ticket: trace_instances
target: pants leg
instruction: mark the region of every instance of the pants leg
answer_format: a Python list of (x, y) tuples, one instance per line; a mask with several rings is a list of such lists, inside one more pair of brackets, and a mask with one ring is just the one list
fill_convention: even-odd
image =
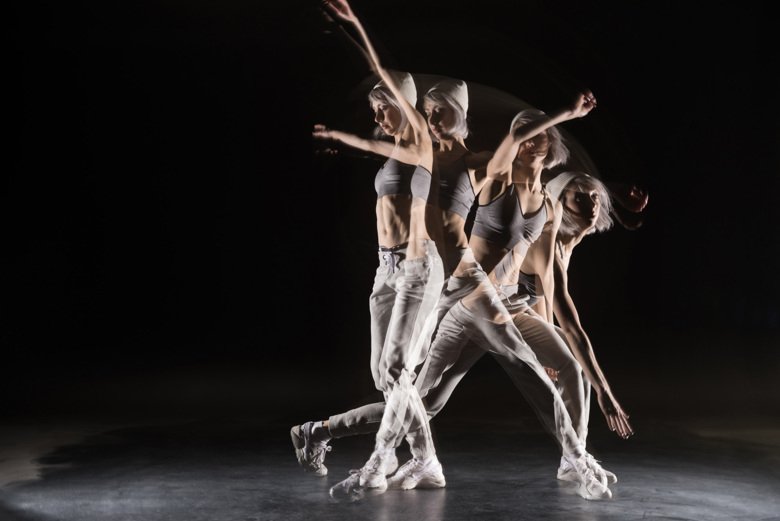
[(467, 331), (467, 327), (458, 321), (455, 313), (447, 313), (439, 325), (436, 336), (432, 344), (425, 362), (417, 378), (415, 385), (424, 401), (428, 417), (431, 418), (441, 411), (457, 385), (466, 373), (483, 354), (484, 350), (472, 342)]
[(395, 270), (380, 253), (378, 266), (375, 275), (372, 291), (369, 298), (371, 344), (370, 369), (377, 390), (382, 390), (381, 359), (385, 341), (391, 318), (394, 303), (396, 296), (396, 282), (400, 275), (400, 270)]
[[(478, 290), (481, 294), (472, 293), (469, 297), (471, 302), (482, 314), (478, 315), (466, 308), (462, 300), (452, 309), (460, 315), (460, 321), (465, 324), (469, 324), (481, 334), (472, 337), (484, 349), (503, 359), (502, 365), (509, 371), (528, 376), (530, 383), (524, 383), (521, 389), (526, 400), (536, 413), (543, 425), (549, 428), (549, 418), (556, 418), (556, 411), (561, 411), (556, 422), (551, 431), (563, 453), (578, 456), (584, 454), (584, 447), (575, 431), (561, 396), (534, 353), (512, 321), (503, 319), (509, 314), (506, 310), (496, 309), (503, 304), (495, 291), (483, 286)], [(497, 317), (501, 322), (496, 322)]]
[[(566, 343), (554, 326), (538, 317), (525, 313), (519, 313), (515, 315), (514, 322), (523, 337), (530, 346), (543, 366), (558, 370), (558, 379), (556, 386), (559, 390), (563, 403), (581, 442), (586, 443), (588, 417), (590, 412), (586, 407), (586, 384), (589, 388), (581, 367), (571, 352)], [(556, 410), (556, 419), (562, 415), (562, 411)]]
[(387, 405), (377, 435), (377, 450), (397, 446), (409, 430), (424, 429), (424, 447), (427, 452), (434, 453), (425, 409), (413, 382), (415, 377), (414, 370), (419, 360), (419, 349), (421, 345), (417, 337), (423, 332), (425, 322), (433, 311), (440, 296), (443, 279), (443, 266), (433, 243), (428, 242), (428, 255), (422, 258), (405, 261), (403, 267), (404, 276), (397, 281), (397, 294), (393, 307), (380, 365)]
[(329, 417), (328, 424), (328, 429), (332, 437), (337, 438), (348, 436), (377, 432), (383, 416), (385, 407), (385, 402), (377, 402), (358, 407), (344, 413), (333, 415)]

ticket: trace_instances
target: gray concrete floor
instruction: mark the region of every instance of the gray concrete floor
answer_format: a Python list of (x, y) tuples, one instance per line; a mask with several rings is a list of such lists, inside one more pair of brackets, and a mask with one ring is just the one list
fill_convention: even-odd
[[(780, 520), (780, 418), (751, 418), (725, 426), (717, 419), (680, 422), (647, 420), (635, 426), (639, 434), (626, 442), (593, 427), (589, 446), (605, 467), (619, 475), (610, 501), (590, 502), (579, 498), (569, 486), (554, 479), (558, 458), (553, 441), (539, 430), (532, 419), (508, 421), (456, 417), (436, 418), (436, 441), (448, 483), (444, 490), (390, 491), (352, 503), (335, 503), (328, 496), (329, 487), (347, 476), (350, 468), (358, 467), (370, 455), (372, 438), (362, 437), (336, 440), (326, 460), (330, 473), (322, 479), (303, 472), (297, 465), (289, 439), (289, 424), (233, 415), (228, 417), (109, 420), (39, 418), (8, 421), (0, 428), (0, 521), (175, 521), (420, 520), (633, 520), (648, 519), (712, 521)], [(403, 461), (408, 453), (403, 449), (398, 455)]]

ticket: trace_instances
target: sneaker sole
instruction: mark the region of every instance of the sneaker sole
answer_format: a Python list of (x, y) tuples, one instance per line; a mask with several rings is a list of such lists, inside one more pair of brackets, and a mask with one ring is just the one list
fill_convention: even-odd
[(359, 485), (359, 476), (354, 478), (348, 478), (329, 489), (329, 495), (332, 501), (337, 502), (352, 502), (360, 500), (366, 497), (383, 494), (387, 488), (370, 488)]
[(612, 494), (608, 487), (602, 495), (593, 495), (588, 492), (584, 485), (580, 485), (577, 492), (579, 496), (587, 500), (594, 501), (607, 500), (612, 498)]
[(446, 480), (442, 475), (441, 477), (431, 478), (425, 478), (420, 480), (415, 484), (403, 484), (401, 488), (404, 490), (420, 489), (424, 489), (443, 488), (446, 486)]

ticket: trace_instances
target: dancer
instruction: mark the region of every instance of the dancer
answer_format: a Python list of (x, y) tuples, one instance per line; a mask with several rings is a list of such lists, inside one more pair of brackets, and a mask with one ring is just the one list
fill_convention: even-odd
[[(548, 165), (553, 166), (565, 160), (567, 155), (560, 136), (551, 125), (575, 117), (582, 117), (596, 104), (591, 95), (583, 95), (578, 100), (573, 110), (562, 112), (550, 118), (544, 117), (543, 113), (538, 113), (529, 122), (517, 117), (512, 131), (517, 134), (504, 142), (504, 149), (511, 151), (514, 147), (516, 159), (520, 160), (523, 156), (529, 164), (543, 165), (546, 159)], [(413, 458), (390, 479), (391, 486), (401, 488), (412, 488), (420, 486), (437, 486), (444, 481), (440, 465), (427, 463), (423, 460), (415, 457), (413, 451)], [(448, 364), (430, 366), (426, 360), (425, 379), (422, 373), (416, 384), (424, 394), (429, 389), (428, 401), (437, 391), (441, 399), (435, 401), (437, 407), (429, 408), (429, 414), (433, 415), (441, 409), (457, 383), (465, 372), (461, 373), (455, 372), (444, 374)], [(570, 424), (561, 428), (568, 435), (570, 452), (577, 464), (580, 485), (577, 493), (589, 499), (598, 499), (612, 495), (601, 480), (596, 478), (584, 459), (584, 451), (580, 448)], [(351, 422), (333, 420), (342, 420), (337, 416), (330, 419), (330, 435), (337, 437), (371, 431), (376, 426), (376, 410), (383, 404), (373, 404), (377, 407), (366, 406), (363, 410), (365, 416), (355, 415), (350, 416)], [(459, 289), (466, 294), (487, 280), (487, 276), (476, 261), (470, 248), (459, 266), (459, 273), (450, 280), (454, 295)], [(471, 236), (476, 243), (478, 253), (485, 263), (496, 264), (496, 259), (502, 257), (506, 251), (493, 252), (494, 248), (486, 243), (480, 243), (479, 237)], [(527, 353), (522, 353), (533, 365), (537, 376), (549, 382), (546, 373)], [(524, 145), (522, 152), (515, 145), (522, 143), (549, 128), (550, 139), (546, 135), (533, 142)], [(517, 363), (519, 357), (505, 349), (499, 349), (503, 355)], [(516, 332), (511, 339), (505, 341), (505, 346), (523, 342)], [(445, 354), (457, 359), (460, 342), (456, 341), (454, 350)], [(530, 214), (543, 215), (541, 201), (537, 201), (537, 209)], [(410, 435), (410, 448), (415, 446), (417, 433), (413, 431)], [(527, 241), (519, 249), (520, 258), (527, 247)], [(540, 225), (546, 221), (545, 214), (535, 227), (540, 230)], [(480, 357), (484, 352), (485, 341), (482, 348), (475, 351)], [(505, 311), (504, 325), (512, 320)], [(554, 394), (554, 389), (546, 388), (546, 392)], [(490, 292), (492, 285), (488, 283), (486, 292)], [(446, 344), (440, 341), (439, 346), (443, 349)], [(324, 458), (324, 449), (318, 453)], [(507, 171), (504, 163), (505, 172), (512, 170), (511, 165)], [(441, 391), (435, 387), (441, 383)], [(493, 323), (489, 329), (498, 327)], [(547, 143), (548, 139), (553, 142), (551, 146)], [(526, 133), (518, 129), (522, 126)], [(528, 361), (521, 360), (524, 366)], [(504, 201), (513, 201), (507, 197)], [(533, 198), (526, 198), (528, 203)], [(549, 150), (553, 152), (547, 157)]]
[[(493, 152), (471, 152), (464, 143), (469, 131), (467, 122), (469, 101), (467, 84), (461, 80), (446, 78), (436, 83), (424, 96), (424, 110), (434, 145), (434, 179), (439, 183), (432, 187), (431, 205), (427, 214), (431, 229), (439, 230), (440, 250), (443, 254), (445, 283), (468, 249), (468, 237), (466, 233), (466, 222), (476, 198), (486, 180), (485, 167)], [(299, 462), (304, 469), (322, 477), (328, 473), (323, 459), (330, 448), (327, 443), (333, 438), (376, 432), (384, 412), (384, 401), (358, 407), (341, 414), (335, 414), (322, 421), (308, 422), (293, 428), (295, 444), (304, 448), (297, 450)], [(420, 337), (420, 355), (426, 352), (436, 321), (433, 313)], [(394, 450), (386, 469), (388, 475), (395, 471), (398, 465)], [(447, 304), (441, 302), (439, 316), (446, 312)], [(445, 482), (443, 476), (434, 482), (443, 487)]]
[[(514, 324), (531, 347), (541, 363), (554, 371), (556, 383), (569, 416), (582, 444), (586, 445), (590, 403), (590, 385), (596, 389), (598, 401), (610, 429), (625, 440), (634, 433), (627, 416), (615, 398), (597, 360), (590, 341), (579, 320), (576, 308), (568, 290), (568, 265), (573, 248), (588, 234), (606, 231), (612, 226), (610, 193), (600, 180), (581, 172), (565, 172), (558, 175), (545, 185), (552, 200), (561, 202), (561, 224), (556, 235), (549, 226), (543, 231), (540, 240), (531, 245), (521, 267), (518, 284), (501, 288), (504, 304), (513, 316)], [(551, 298), (544, 299), (545, 294), (540, 291), (539, 276), (550, 264), (552, 254), (554, 281)], [(571, 464), (563, 454), (557, 474), (559, 479), (572, 481), (577, 479)], [(555, 417), (549, 415), (542, 421), (551, 428), (560, 422), (560, 402), (556, 402)], [(615, 483), (618, 477), (612, 472), (602, 469), (609, 483)], [(601, 468), (590, 453), (585, 453), (591, 467)], [(554, 327), (552, 315), (547, 315), (550, 306), (560, 326)], [(555, 244), (552, 252), (548, 245)], [(524, 385), (522, 378), (517, 384)]]
[[(568, 151), (554, 125), (575, 117), (582, 117), (595, 107), (595, 98), (588, 92), (580, 95), (572, 107), (549, 117), (542, 112), (532, 109), (521, 112), (513, 121), (510, 133), (500, 145), (488, 166), (488, 184), (483, 188), (470, 240), (473, 257), (465, 256), (450, 282), (458, 281), (466, 295), (450, 308), (438, 327), (436, 336), (416, 382), (431, 417), (443, 407), (455, 386), (466, 372), (486, 350), (497, 357), (542, 420), (555, 417), (555, 423), (544, 422), (560, 445), (562, 453), (573, 469), (573, 476), (578, 485), (578, 494), (587, 499), (601, 499), (611, 497), (605, 472), (592, 457), (588, 459), (584, 444), (574, 430), (561, 398), (533, 351), (512, 322), (512, 316), (504, 306), (499, 291), (516, 281), (520, 267), (530, 246), (540, 237), (544, 226), (556, 231), (560, 222), (561, 204), (547, 199), (541, 184), (541, 171), (566, 162)], [(398, 470), (391, 480), (391, 486), (414, 489), (427, 472), (413, 458)], [(542, 276), (544, 288), (552, 288), (552, 264)], [(543, 243), (539, 247), (551, 249), (551, 245)]]
[[(364, 28), (345, 0), (333, 0), (325, 3), (332, 13), (353, 26), (358, 32), (371, 67), (381, 80), (371, 91), (369, 98), (378, 126), (394, 141), (368, 140), (316, 124), (313, 136), (318, 138), (335, 140), (362, 150), (382, 155), (388, 158), (376, 176), (377, 203), (376, 207), (379, 262), (370, 299), (372, 348), (371, 369), (376, 388), (384, 393), (386, 406), (377, 432), (374, 451), (366, 463), (331, 491), (334, 496), (342, 492), (350, 499), (355, 499), (368, 490), (380, 492), (387, 488), (386, 472), (396, 464), (394, 451), (412, 423), (421, 434), (416, 448), (418, 456), (430, 460), (437, 460), (424, 407), (414, 384), (415, 368), (420, 362), (420, 343), (416, 341), (428, 316), (434, 309), (443, 284), (443, 264), (425, 221), (433, 167), (433, 147), (424, 116), (416, 110), (416, 88), (411, 74), (391, 72), (383, 67)], [(310, 424), (304, 424), (302, 433), (299, 426), (292, 427), (291, 434), (300, 461), (309, 459), (309, 444), (313, 438)], [(327, 471), (320, 465), (319, 473)]]

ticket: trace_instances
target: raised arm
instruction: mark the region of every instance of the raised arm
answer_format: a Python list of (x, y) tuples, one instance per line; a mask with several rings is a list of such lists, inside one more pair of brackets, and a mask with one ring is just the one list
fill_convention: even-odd
[(489, 178), (496, 178), (501, 177), (511, 170), (512, 164), (517, 155), (519, 144), (556, 125), (569, 120), (583, 117), (596, 107), (596, 100), (590, 90), (579, 94), (571, 106), (560, 110), (542, 119), (536, 120), (521, 126), (508, 133), (501, 142), (487, 165), (487, 174)]
[(347, 0), (325, 0), (325, 4), (334, 15), (354, 26), (363, 42), (365, 53), (371, 68), (387, 86), (401, 107), (416, 135), (428, 135), (426, 120), (421, 113), (413, 106), (408, 101), (402, 94), (400, 87), (389, 71), (382, 66), (379, 57), (358, 17), (354, 14)]
[(609, 428), (623, 438), (627, 438), (635, 432), (628, 421), (629, 417), (615, 398), (605, 376), (598, 363), (591, 343), (581, 324), (575, 305), (569, 293), (567, 271), (561, 259), (555, 254), (554, 267), (554, 277), (555, 285), (553, 301), (554, 314), (566, 338), (571, 351), (583, 369), (588, 380), (596, 392), (599, 405), (606, 419)]

